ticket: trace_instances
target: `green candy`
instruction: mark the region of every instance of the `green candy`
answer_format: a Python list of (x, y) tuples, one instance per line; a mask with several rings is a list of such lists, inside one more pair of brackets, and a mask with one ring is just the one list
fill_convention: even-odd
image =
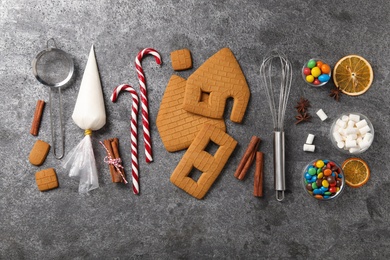
[(309, 61), (307, 65), (307, 67), (311, 69), (315, 67), (316, 65), (316, 61), (313, 59), (309, 60)]
[(314, 168), (310, 168), (308, 171), (309, 174), (313, 176), (314, 174), (315, 176), (317, 172), (315, 168), (313, 167)]
[(316, 183), (314, 181), (312, 184), (313, 191), (314, 189), (318, 189), (318, 187)]
[(328, 196), (332, 195), (332, 193), (328, 191), (324, 193), (324, 195), (328, 195)]

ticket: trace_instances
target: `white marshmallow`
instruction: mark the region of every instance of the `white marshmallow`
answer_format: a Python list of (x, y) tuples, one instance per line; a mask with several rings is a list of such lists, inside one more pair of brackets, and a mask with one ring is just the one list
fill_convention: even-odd
[(360, 116), (355, 114), (349, 114), (349, 120), (351, 120), (355, 122), (359, 122), (360, 120)]
[(364, 137), (363, 136), (363, 141), (366, 142), (371, 143), (373, 136), (373, 134), (371, 133), (366, 133)]
[(333, 137), (334, 137), (336, 142), (340, 142), (344, 140), (342, 140), (342, 135), (341, 137), (340, 133), (336, 132), (333, 132)]
[(346, 122), (350, 119), (349, 118), (347, 115), (343, 115), (345, 116), (342, 116), (341, 120), (345, 122)]
[(315, 151), (315, 145), (309, 144), (305, 144), (304, 143), (303, 148), (304, 151), (313, 152)]
[(363, 139), (360, 135), (356, 140), (358, 145), (360, 145), (360, 144), (363, 140)]
[(355, 153), (360, 151), (360, 148), (356, 147), (352, 147), (354, 148), (350, 148), (349, 151), (351, 153)]
[(306, 141), (306, 144), (312, 144), (315, 136), (316, 135), (310, 134), (309, 133)]
[(321, 120), (324, 121), (328, 118), (324, 111), (321, 109), (319, 109), (316, 113)]
[(369, 126), (367, 125), (359, 129), (360, 134), (363, 136), (371, 130)]
[(356, 127), (360, 129), (361, 128), (367, 125), (368, 125), (366, 120), (364, 119), (356, 123)]
[(342, 141), (338, 142), (337, 141), (337, 146), (341, 149), (343, 149), (345, 147), (345, 143)]
[(358, 129), (352, 127), (348, 127), (345, 131), (345, 134), (348, 135), (353, 134), (357, 134), (358, 133)]
[(357, 140), (358, 136), (357, 138), (357, 134), (349, 134), (348, 136), (347, 134), (346, 140)]
[(346, 123), (346, 122), (339, 119), (336, 121), (336, 125), (340, 127), (341, 128), (345, 128), (347, 124)]
[(367, 142), (363, 141), (359, 144), (359, 148), (361, 149), (365, 149), (369, 147), (370, 146), (370, 142)]
[(348, 150), (350, 148), (354, 148), (358, 147), (357, 144), (356, 140), (348, 140), (345, 142), (345, 146)]
[(355, 121), (350, 120), (347, 122), (348, 128), (351, 128), (355, 126)]

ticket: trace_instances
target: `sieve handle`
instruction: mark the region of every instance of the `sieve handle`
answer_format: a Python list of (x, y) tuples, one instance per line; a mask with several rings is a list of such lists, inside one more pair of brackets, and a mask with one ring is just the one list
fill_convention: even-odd
[(63, 108), (62, 101), (61, 87), (58, 88), (59, 96), (59, 112), (60, 126), (61, 146), (62, 150), (60, 155), (57, 154), (56, 145), (56, 137), (54, 124), (53, 120), (52, 101), (52, 91), (50, 88), (49, 95), (50, 117), (51, 134), (52, 142), (52, 148), (55, 158), (59, 160), (63, 158), (64, 154), (65, 146), (65, 140), (63, 124), (63, 117), (62, 112)]
[(275, 131), (274, 134), (274, 182), (276, 194), (276, 199), (281, 202), (284, 198), (285, 184), (285, 145), (284, 132), (282, 131)]

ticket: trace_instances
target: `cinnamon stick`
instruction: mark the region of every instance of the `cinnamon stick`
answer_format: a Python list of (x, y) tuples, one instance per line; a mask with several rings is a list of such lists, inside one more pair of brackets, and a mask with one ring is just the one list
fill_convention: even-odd
[[(119, 147), (119, 142), (118, 138), (114, 138), (110, 139), (104, 140), (104, 144), (107, 149), (109, 152), (112, 158), (112, 159), (116, 159), (120, 158), (119, 150), (118, 145)], [(123, 182), (124, 182), (122, 177), (120, 173), (118, 171), (113, 164), (109, 164), (109, 168), (112, 179), (112, 182), (116, 183)], [(120, 170), (123, 176), (125, 176), (125, 173), (122, 167)]]
[(32, 124), (30, 131), (30, 134), (34, 135), (32, 136), (37, 136), (39, 132), (39, 129), (44, 108), (45, 104), (45, 101), (42, 100), (38, 100), (36, 106), (34, 114), (34, 116)]
[(263, 163), (264, 165), (263, 153), (258, 151), (256, 153), (256, 164), (254, 180), (254, 190), (253, 195), (257, 197), (262, 197), (263, 195)]
[(252, 136), (252, 137), (248, 146), (233, 176), (241, 180), (244, 178), (253, 161), (255, 154), (255, 152), (260, 142), (260, 138), (256, 136)]

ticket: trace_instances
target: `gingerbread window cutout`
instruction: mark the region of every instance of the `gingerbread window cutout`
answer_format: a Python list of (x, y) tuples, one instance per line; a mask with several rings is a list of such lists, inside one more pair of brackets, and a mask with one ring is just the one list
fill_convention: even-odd
[[(198, 199), (202, 199), (220, 174), (228, 159), (238, 143), (233, 138), (226, 133), (212, 125), (205, 124), (196, 137), (171, 175), (170, 180), (173, 184), (187, 192), (189, 194)], [(211, 155), (209, 152), (205, 151), (211, 141), (219, 146), (214, 155)], [(190, 177), (193, 167), (202, 172), (197, 181)]]
[(173, 152), (188, 148), (204, 124), (211, 124), (225, 131), (226, 128), (224, 120), (220, 119), (214, 119), (205, 117), (185, 111), (182, 107), (183, 103), (186, 84), (186, 80), (176, 75), (173, 75), (166, 87), (160, 106), (156, 121), (157, 128), (165, 148), (168, 152)]
[[(211, 57), (205, 62), (188, 78), (186, 88), (183, 107), (186, 111), (211, 118), (217, 118), (222, 119), (224, 114), (227, 99), (233, 98), (233, 106), (230, 116), (230, 120), (237, 123), (241, 123), (243, 119), (250, 97), (250, 91), (243, 73), (239, 65), (232, 52), (229, 48), (224, 48)], [(208, 101), (204, 103), (204, 93), (208, 93)]]

